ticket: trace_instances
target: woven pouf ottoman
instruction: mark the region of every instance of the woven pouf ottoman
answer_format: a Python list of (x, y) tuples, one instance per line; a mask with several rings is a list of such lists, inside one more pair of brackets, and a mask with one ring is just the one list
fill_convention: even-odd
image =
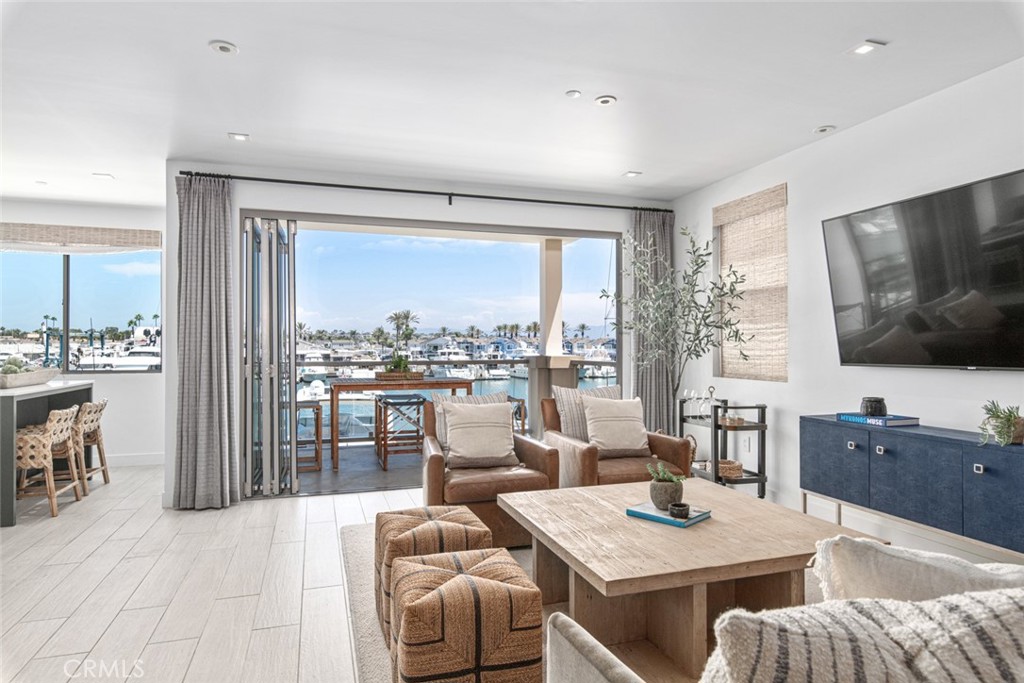
[(394, 637), (391, 649), (393, 681), (443, 681), (447, 683), (540, 683), (542, 679), (542, 597), (540, 591), (505, 548), (401, 558), (395, 561), (392, 571), (392, 626)]
[(465, 506), (432, 506), (427, 507), (377, 513), (376, 517), (375, 550), (375, 600), (379, 621), (386, 642), (389, 648), (393, 639), (390, 630), (391, 608), (391, 573), (394, 559), (405, 556), (490, 548), (493, 542), (490, 529)]

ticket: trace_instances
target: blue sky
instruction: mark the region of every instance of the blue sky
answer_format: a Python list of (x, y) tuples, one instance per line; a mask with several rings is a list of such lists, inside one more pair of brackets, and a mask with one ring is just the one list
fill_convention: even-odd
[[(488, 332), (501, 323), (527, 324), (539, 320), (539, 244), (531, 243), (432, 238), (306, 230), (298, 233), (296, 257), (297, 319), (313, 329), (370, 331), (377, 326), (388, 327), (384, 319), (393, 310), (412, 309), (419, 317), (418, 330), (432, 331), (443, 325), (460, 331), (473, 324)], [(563, 258), (563, 307), (565, 320), (573, 327), (582, 322), (594, 329), (592, 336), (603, 330), (606, 302), (598, 297), (602, 288), (614, 283), (614, 263), (609, 271), (609, 255), (614, 253), (614, 240), (585, 239), (567, 244)]]
[[(151, 251), (117, 254), (71, 255), (71, 292), (70, 323), (72, 328), (88, 329), (91, 321), (97, 330), (111, 325), (125, 330), (127, 321), (138, 313), (143, 315), (146, 324), (152, 325), (152, 314), (160, 314), (160, 252)], [(0, 252), (0, 325), (11, 329), (34, 330), (39, 328), (43, 315), (62, 316), (62, 256), (58, 254), (17, 252)]]
[[(297, 319), (313, 329), (370, 331), (377, 326), (386, 326), (385, 319), (393, 310), (412, 309), (420, 318), (417, 329), (431, 332), (443, 325), (460, 331), (473, 324), (488, 332), (501, 323), (527, 324), (539, 320), (539, 246), (535, 243), (448, 239), (304, 230), (297, 236), (296, 269)], [(160, 256), (157, 251), (71, 256), (71, 327), (79, 328), (115, 326), (122, 329), (136, 313), (142, 314), (147, 325), (160, 310)], [(36, 330), (45, 314), (61, 317), (62, 257), (58, 254), (4, 252), (0, 254), (0, 326)], [(598, 297), (602, 288), (614, 286), (613, 240), (585, 239), (566, 244), (563, 254), (563, 316), (572, 328), (582, 322), (593, 328), (589, 336), (601, 336), (608, 303)]]

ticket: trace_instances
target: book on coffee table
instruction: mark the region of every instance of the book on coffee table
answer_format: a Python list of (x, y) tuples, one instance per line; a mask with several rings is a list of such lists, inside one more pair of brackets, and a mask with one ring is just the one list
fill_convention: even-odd
[(672, 517), (667, 511), (663, 511), (657, 508), (650, 501), (642, 504), (626, 507), (626, 514), (630, 516), (684, 528), (710, 518), (710, 510), (690, 507), (689, 517), (685, 519)]

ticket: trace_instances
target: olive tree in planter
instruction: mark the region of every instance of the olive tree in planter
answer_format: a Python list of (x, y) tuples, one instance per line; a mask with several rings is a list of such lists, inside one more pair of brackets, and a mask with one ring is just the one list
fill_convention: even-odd
[(753, 336), (744, 334), (740, 327), (738, 302), (742, 300), (745, 277), (730, 265), (721, 273), (712, 273), (713, 241), (699, 243), (685, 225), (679, 231), (685, 245), (685, 264), (680, 268), (669, 266), (667, 256), (659, 252), (651, 242), (626, 235), (623, 242), (623, 279), (634, 284), (629, 296), (602, 291), (602, 297), (613, 299), (623, 306), (622, 329), (632, 333), (635, 339), (634, 356), (639, 368), (659, 368), (664, 374), (664, 384), (671, 389), (672, 431), (678, 428), (677, 397), (688, 361), (702, 358), (713, 349), (730, 342), (737, 345), (741, 358), (748, 359), (741, 346)]

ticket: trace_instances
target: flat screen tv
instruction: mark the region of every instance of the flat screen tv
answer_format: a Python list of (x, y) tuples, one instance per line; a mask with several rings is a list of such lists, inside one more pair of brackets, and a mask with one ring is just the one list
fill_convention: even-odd
[(822, 221), (840, 360), (843, 365), (897, 366), (1024, 370), (1024, 170)]

